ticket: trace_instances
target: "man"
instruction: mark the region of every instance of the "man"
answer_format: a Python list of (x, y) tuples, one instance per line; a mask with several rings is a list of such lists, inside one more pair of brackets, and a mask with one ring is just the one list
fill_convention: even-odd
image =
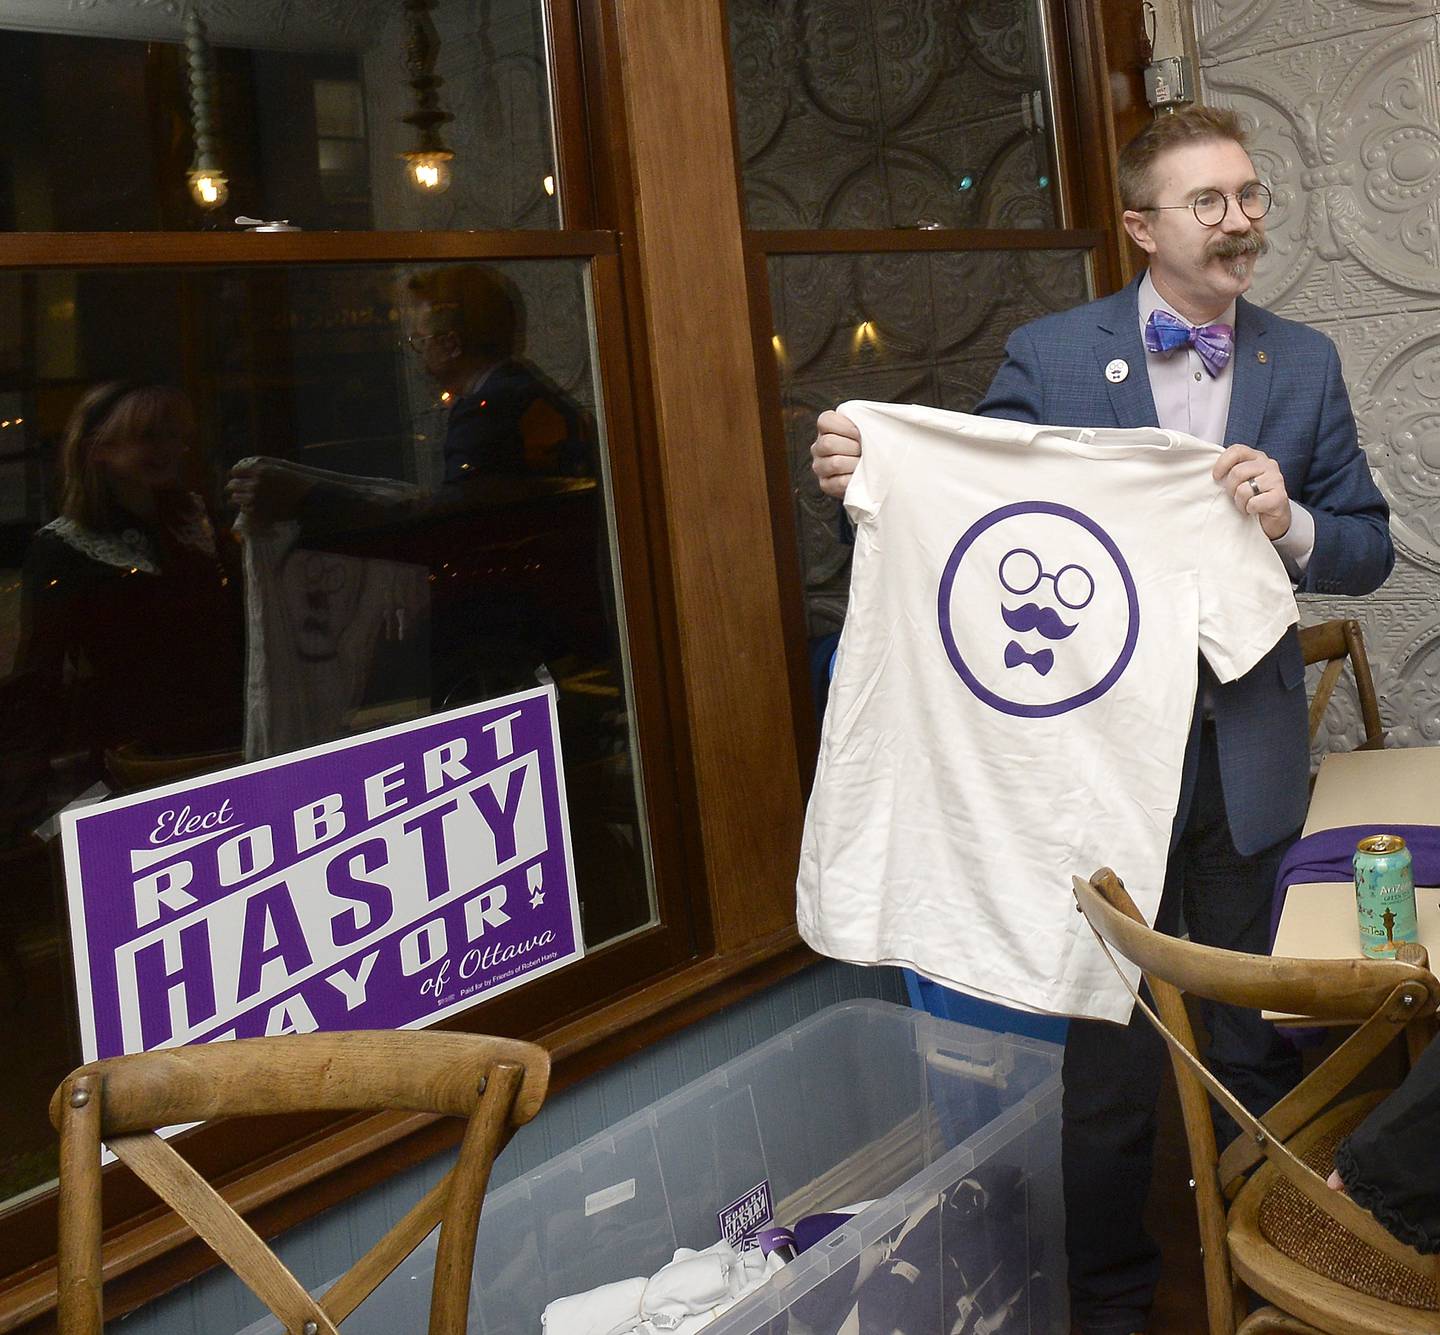
[(226, 495), (253, 525), (299, 520), (299, 546), (425, 566), (430, 572), (428, 632), (432, 699), (439, 708), (532, 684), (537, 665), (574, 653), (597, 659), (609, 654), (615, 620), (592, 418), (523, 356), (526, 312), (522, 296), (510, 279), (490, 265), (468, 264), (421, 270), (406, 279), (401, 299), (406, 343), (445, 409), (442, 483), (431, 493), (409, 484), (318, 469), (282, 459), (248, 458), (232, 467)]
[[(1148, 273), (1116, 295), (1022, 326), (1007, 342), (1006, 359), (976, 413), (1027, 422), (1072, 426), (1159, 426), (1230, 444), (1217, 456), (1212, 475), (1241, 511), (1261, 524), (1300, 590), (1360, 596), (1380, 586), (1393, 564), (1387, 511), (1360, 450), (1335, 348), (1325, 336), (1244, 302), (1264, 237), (1269, 191), (1258, 178), (1233, 113), (1192, 107), (1152, 122), (1122, 153), (1119, 166), (1124, 228), (1149, 258)], [(1221, 686), (1203, 662), (1157, 926), (1175, 932), (1182, 914), (1193, 940), (1242, 951), (1266, 951), (1270, 897), (1280, 858), (1302, 824), (1307, 801), (1308, 737), (1303, 664), (1293, 628), (1246, 676)], [(1159, 1253), (1140, 1222), (1149, 1186), (1163, 1048), (1141, 1016), (1126, 1027), (1072, 1020), (1064, 1062), (1063, 1146), (1072, 1314), (1084, 1335), (1123, 1335), (1144, 1330), (1159, 1269)], [(1296, 1057), (1255, 1013), (1215, 1007), (1207, 1016), (1216, 1073), (1255, 1111), (1269, 1107), (1299, 1076)], [(842, 496), (861, 453), (858, 431), (838, 413), (824, 413), (812, 451), (814, 471), (828, 495)]]
[(523, 479), (592, 476), (595, 472), (593, 433), (583, 411), (517, 352), (523, 346), (524, 304), (513, 284), (493, 267), (475, 264), (431, 269), (411, 275), (403, 289), (406, 342), (446, 408), (442, 487), (431, 497), (355, 491), (349, 477), (263, 457), (241, 460), (231, 471), (226, 492), (232, 503), (261, 523), (303, 515), (314, 524), (359, 525), (393, 521), (412, 509), (429, 515), (468, 509), (478, 502), (544, 492), (544, 487), (525, 487)]
[(408, 280), (411, 329), (407, 340), (449, 409), (444, 444), (444, 483), (458, 485), (480, 476), (492, 482), (498, 476), (585, 476), (594, 472), (593, 444), (580, 410), (529, 363), (515, 355), (523, 336), (523, 305), (513, 285), (493, 268), (479, 264), (423, 271)]

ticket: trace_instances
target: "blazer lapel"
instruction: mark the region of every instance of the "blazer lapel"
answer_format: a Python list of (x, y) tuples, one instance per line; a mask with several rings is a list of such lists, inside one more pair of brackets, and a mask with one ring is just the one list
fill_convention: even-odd
[(1273, 356), (1266, 351), (1264, 338), (1269, 319), (1263, 311), (1241, 298), (1237, 305), (1231, 398), (1223, 447), (1236, 442), (1257, 447), (1272, 382)]
[[(1097, 373), (1103, 378), (1118, 426), (1123, 428), (1158, 427), (1158, 419), (1150, 387), (1145, 349), (1139, 332), (1137, 279), (1102, 303), (1097, 313), (1098, 336), (1093, 347)], [(1109, 377), (1108, 368), (1115, 362), (1125, 363), (1126, 376), (1117, 382)]]

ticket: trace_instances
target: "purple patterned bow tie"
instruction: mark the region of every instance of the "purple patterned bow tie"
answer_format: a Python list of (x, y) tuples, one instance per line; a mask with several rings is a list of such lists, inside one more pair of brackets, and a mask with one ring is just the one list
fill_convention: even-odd
[(1235, 334), (1231, 326), (1219, 322), (1196, 328), (1168, 311), (1157, 308), (1149, 315), (1144, 332), (1144, 342), (1148, 352), (1166, 355), (1183, 346), (1192, 344), (1211, 378), (1222, 372), (1230, 360)]

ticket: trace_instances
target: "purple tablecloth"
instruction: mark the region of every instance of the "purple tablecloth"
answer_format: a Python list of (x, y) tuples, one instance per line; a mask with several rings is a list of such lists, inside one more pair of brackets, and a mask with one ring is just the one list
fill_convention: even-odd
[(1298, 840), (1285, 856), (1278, 871), (1272, 903), (1270, 938), (1272, 949), (1288, 891), (1293, 884), (1308, 883), (1349, 882), (1353, 880), (1353, 857), (1358, 840), (1373, 834), (1396, 834), (1403, 838), (1412, 855), (1414, 880), (1417, 885), (1440, 886), (1440, 825), (1371, 825), (1341, 827), (1319, 831)]

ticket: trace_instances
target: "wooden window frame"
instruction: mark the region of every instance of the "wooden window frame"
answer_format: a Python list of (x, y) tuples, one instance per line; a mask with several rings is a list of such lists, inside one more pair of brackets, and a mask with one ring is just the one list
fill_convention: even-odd
[[(669, 656), (644, 521), (648, 506), (625, 356), (617, 239), (612, 232), (510, 233), (14, 234), (0, 238), (0, 265), (9, 270), (188, 269), (353, 264), (570, 259), (586, 261), (600, 365), (595, 368), (604, 407), (628, 640), (645, 811), (650, 833), (658, 923), (594, 950), (565, 970), (465, 1011), (445, 1026), (513, 1036), (562, 1031), (573, 1016), (598, 1009), (705, 953), (709, 930), (703, 899), (694, 903), (682, 890), (690, 878), (683, 840), (685, 783), (671, 745), (675, 704), (661, 668)], [(259, 1172), (273, 1190), (276, 1164), (303, 1175), (307, 1158), (332, 1155), (331, 1134), (338, 1131), (352, 1154), (414, 1136), (422, 1119), (369, 1119), (365, 1126), (311, 1117), (260, 1121), (239, 1130), (231, 1125), (201, 1128), (187, 1138), (187, 1153), (213, 1179), (240, 1181)], [(51, 1191), (0, 1215), (0, 1250), (7, 1273), (47, 1268), (53, 1250), (55, 1197)], [(119, 1231), (151, 1223), (152, 1198), (130, 1173), (116, 1165), (106, 1171), (106, 1225)], [(10, 1328), (5, 1289), (0, 1289), (0, 1330)], [(37, 1294), (31, 1290), (23, 1305), (33, 1307)]]

